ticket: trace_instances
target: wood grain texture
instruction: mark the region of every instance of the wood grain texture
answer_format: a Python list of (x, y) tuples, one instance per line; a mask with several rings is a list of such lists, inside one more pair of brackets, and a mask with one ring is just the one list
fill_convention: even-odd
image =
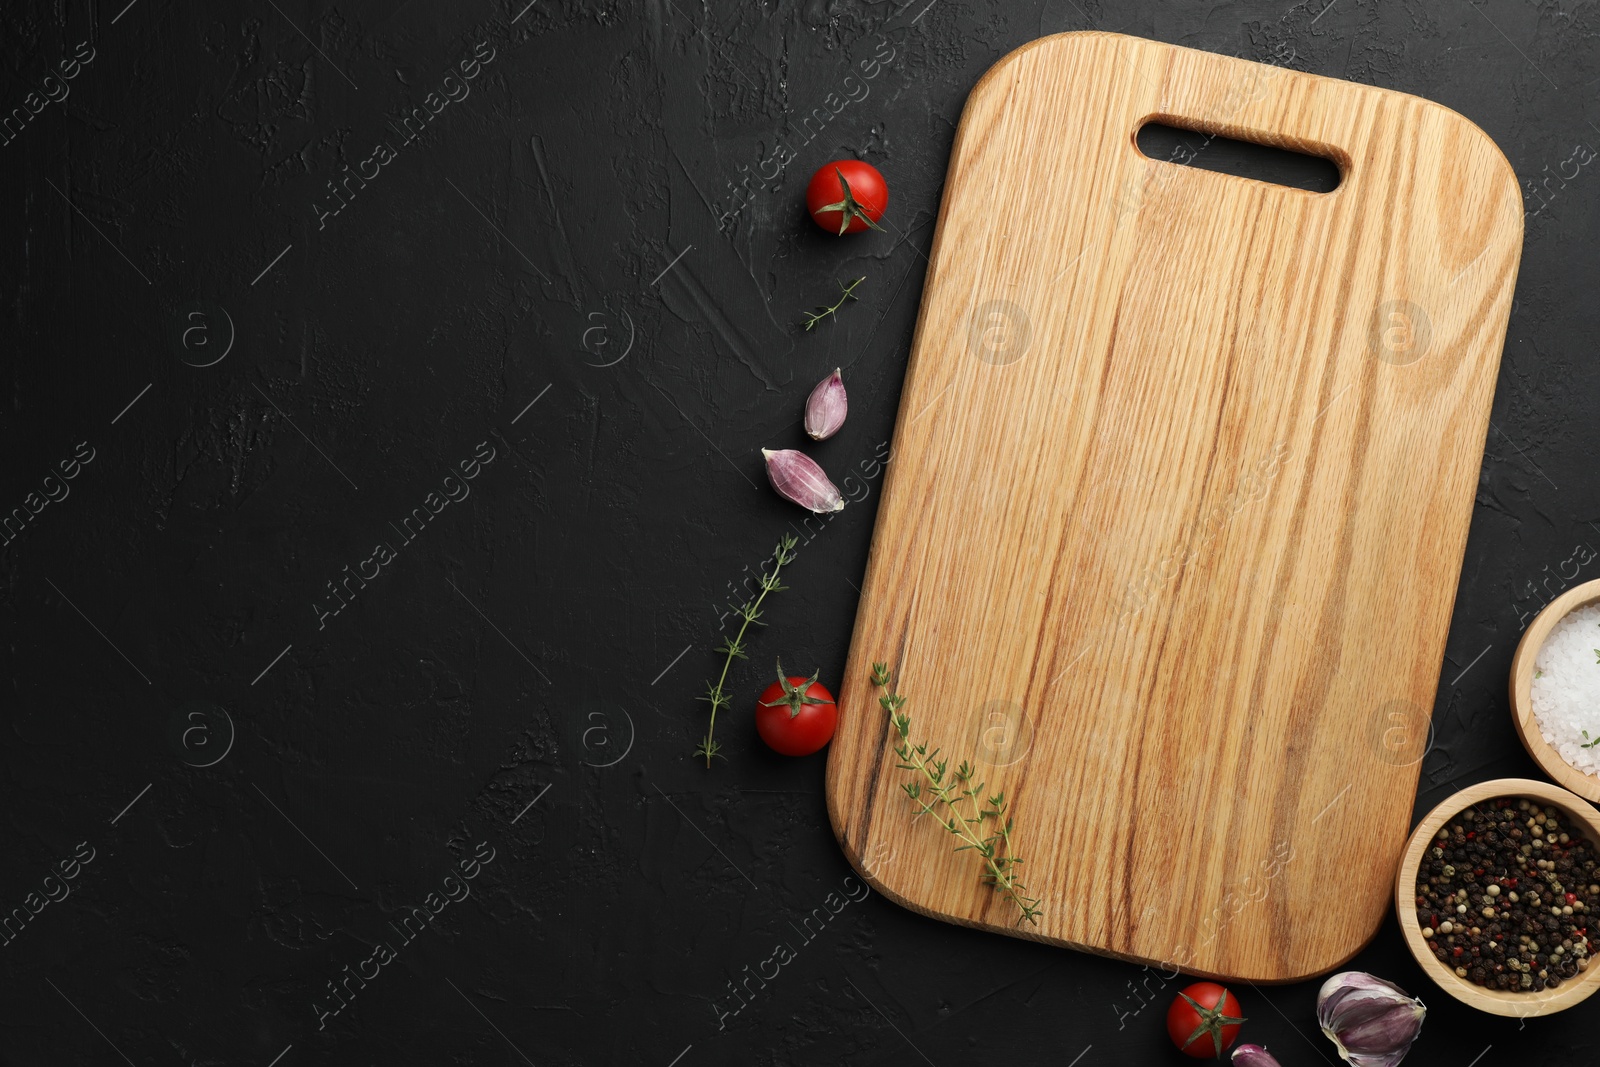
[[(1220, 977), (1279, 983), (1322, 973), (1351, 957), (1380, 926), (1406, 830), (1465, 542), (1521, 243), (1522, 203), (1515, 175), (1488, 137), (1460, 116), (1423, 99), (1118, 35), (1075, 32), (1037, 40), (998, 62), (972, 92), (956, 137), (828, 764), (829, 815), (849, 859), (880, 892), (917, 911), (958, 923)], [(979, 882), (976, 861), (929, 821), (913, 823), (869, 679), (874, 659), (898, 669), (916, 737), (978, 761), (982, 776), (1013, 799), (1020, 855), (1046, 910), (1039, 926), (1018, 930), (1014, 910)], [(1150, 120), (1322, 153), (1341, 164), (1341, 187), (1321, 195), (1149, 159), (1135, 147), (1136, 130)]]
[(1566, 615), (1600, 600), (1600, 580), (1593, 580), (1567, 590), (1546, 605), (1530, 623), (1520, 639), (1513, 661), (1509, 684), (1510, 701), (1515, 727), (1525, 748), (1542, 769), (1560, 785), (1587, 800), (1600, 802), (1600, 778), (1579, 770), (1570, 764), (1544, 739), (1532, 707), (1531, 690), (1538, 653), (1554, 628)]
[(1395, 903), (1401, 930), (1409, 949), (1430, 978), (1453, 997), (1479, 1010), (1506, 1017), (1529, 1018), (1564, 1010), (1590, 997), (1600, 986), (1600, 965), (1588, 964), (1577, 977), (1551, 989), (1529, 992), (1490, 990), (1458, 977), (1429, 951), (1416, 918), (1416, 876), (1425, 849), (1429, 847), (1436, 832), (1458, 813), (1479, 802), (1504, 797), (1532, 800), (1561, 809), (1593, 844), (1600, 841), (1600, 813), (1571, 792), (1538, 780), (1507, 778), (1478, 783), (1447, 798), (1426, 815), (1409, 837), (1395, 877)]

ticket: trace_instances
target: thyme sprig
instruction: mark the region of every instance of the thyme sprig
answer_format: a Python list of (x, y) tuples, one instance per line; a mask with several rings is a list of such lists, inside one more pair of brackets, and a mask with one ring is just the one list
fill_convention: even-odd
[(794, 560), (798, 537), (785, 533), (772, 554), (772, 565), (769, 571), (763, 572), (757, 594), (740, 606), (735, 613), (743, 620), (737, 633), (732, 639), (726, 638), (716, 650), (725, 654), (722, 670), (716, 683), (707, 685), (706, 695), (698, 699), (712, 704), (707, 733), (695, 750), (695, 756), (705, 758), (707, 769), (711, 766), (712, 758), (720, 756), (721, 745), (712, 740), (717, 712), (728, 705), (731, 699), (725, 687), (729, 670), (734, 658), (747, 659), (745, 636), (751, 624), (762, 626), (760, 608), (767, 594), (786, 589), (778, 581), (781, 568)]
[(902, 710), (907, 699), (893, 691), (893, 676), (886, 663), (873, 663), (872, 683), (882, 691), (878, 701), (887, 714), (898, 740), (893, 749), (900, 760), (899, 767), (917, 774), (917, 781), (902, 783), (902, 788), (917, 810), (914, 816), (931, 815), (945, 830), (964, 841), (955, 851), (976, 850), (984, 862), (983, 881), (1020, 909), (1019, 925), (1023, 920), (1036, 924), (1041, 913), (1040, 898), (1029, 896), (1017, 869), (1025, 860), (1015, 855), (1012, 838), (1013, 825), (1004, 792), (986, 796), (984, 782), (973, 783), (975, 768), (964, 760), (952, 774), (948, 774), (948, 759), (939, 759), (939, 749), (928, 750), (927, 744), (914, 745), (909, 741), (910, 717)]
[(847, 286), (839, 282), (842, 293), (841, 297), (834, 305), (827, 307), (819, 306), (819, 310), (815, 312), (805, 312), (806, 318), (804, 325), (805, 330), (809, 331), (818, 323), (830, 316), (835, 316), (837, 311), (842, 307), (845, 302), (855, 300), (853, 292), (858, 286), (866, 280), (864, 276), (854, 280)]

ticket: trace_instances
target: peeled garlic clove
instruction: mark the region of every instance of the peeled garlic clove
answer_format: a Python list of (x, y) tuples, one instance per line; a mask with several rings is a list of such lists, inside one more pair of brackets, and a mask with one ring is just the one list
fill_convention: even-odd
[(810, 395), (806, 403), (804, 423), (806, 432), (815, 440), (823, 440), (835, 434), (844, 424), (847, 413), (847, 398), (840, 369), (836, 369), (831, 375), (819, 382)]
[(846, 504), (837, 488), (830, 481), (820, 466), (803, 453), (795, 450), (773, 450), (763, 449), (769, 480), (779, 495), (815, 513), (828, 513), (840, 511)]
[(1246, 1043), (1236, 1047), (1231, 1054), (1230, 1061), (1238, 1067), (1281, 1067), (1278, 1061), (1262, 1046)]
[(1319, 992), (1317, 1013), (1319, 1024), (1326, 1036), (1336, 1044), (1342, 1057), (1358, 1067), (1394, 1067), (1401, 1061), (1420, 1032), (1427, 1011), (1420, 1000), (1409, 996), (1395, 984), (1361, 972), (1345, 972), (1328, 978)]

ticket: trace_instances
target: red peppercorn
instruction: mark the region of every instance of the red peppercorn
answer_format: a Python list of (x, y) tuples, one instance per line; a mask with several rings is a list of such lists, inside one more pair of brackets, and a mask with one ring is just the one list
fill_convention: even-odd
[(1459, 957), (1463, 954), (1463, 950), (1461, 946), (1455, 946), (1452, 951), (1452, 957)]
[(1574, 904), (1577, 900), (1576, 894), (1568, 891), (1565, 895), (1565, 900), (1568, 905)]

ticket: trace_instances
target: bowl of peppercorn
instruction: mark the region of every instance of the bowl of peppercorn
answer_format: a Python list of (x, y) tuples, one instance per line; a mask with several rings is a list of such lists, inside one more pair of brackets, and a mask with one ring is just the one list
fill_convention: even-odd
[(1558, 1012), (1581, 1002), (1600, 988), (1600, 899), (1600, 814), (1579, 796), (1548, 783), (1526, 779), (1496, 779), (1461, 790), (1434, 808), (1414, 829), (1401, 859), (1396, 882), (1396, 909), (1406, 942), (1421, 966), (1442, 989), (1468, 1005), (1493, 1014), (1522, 1018)]

